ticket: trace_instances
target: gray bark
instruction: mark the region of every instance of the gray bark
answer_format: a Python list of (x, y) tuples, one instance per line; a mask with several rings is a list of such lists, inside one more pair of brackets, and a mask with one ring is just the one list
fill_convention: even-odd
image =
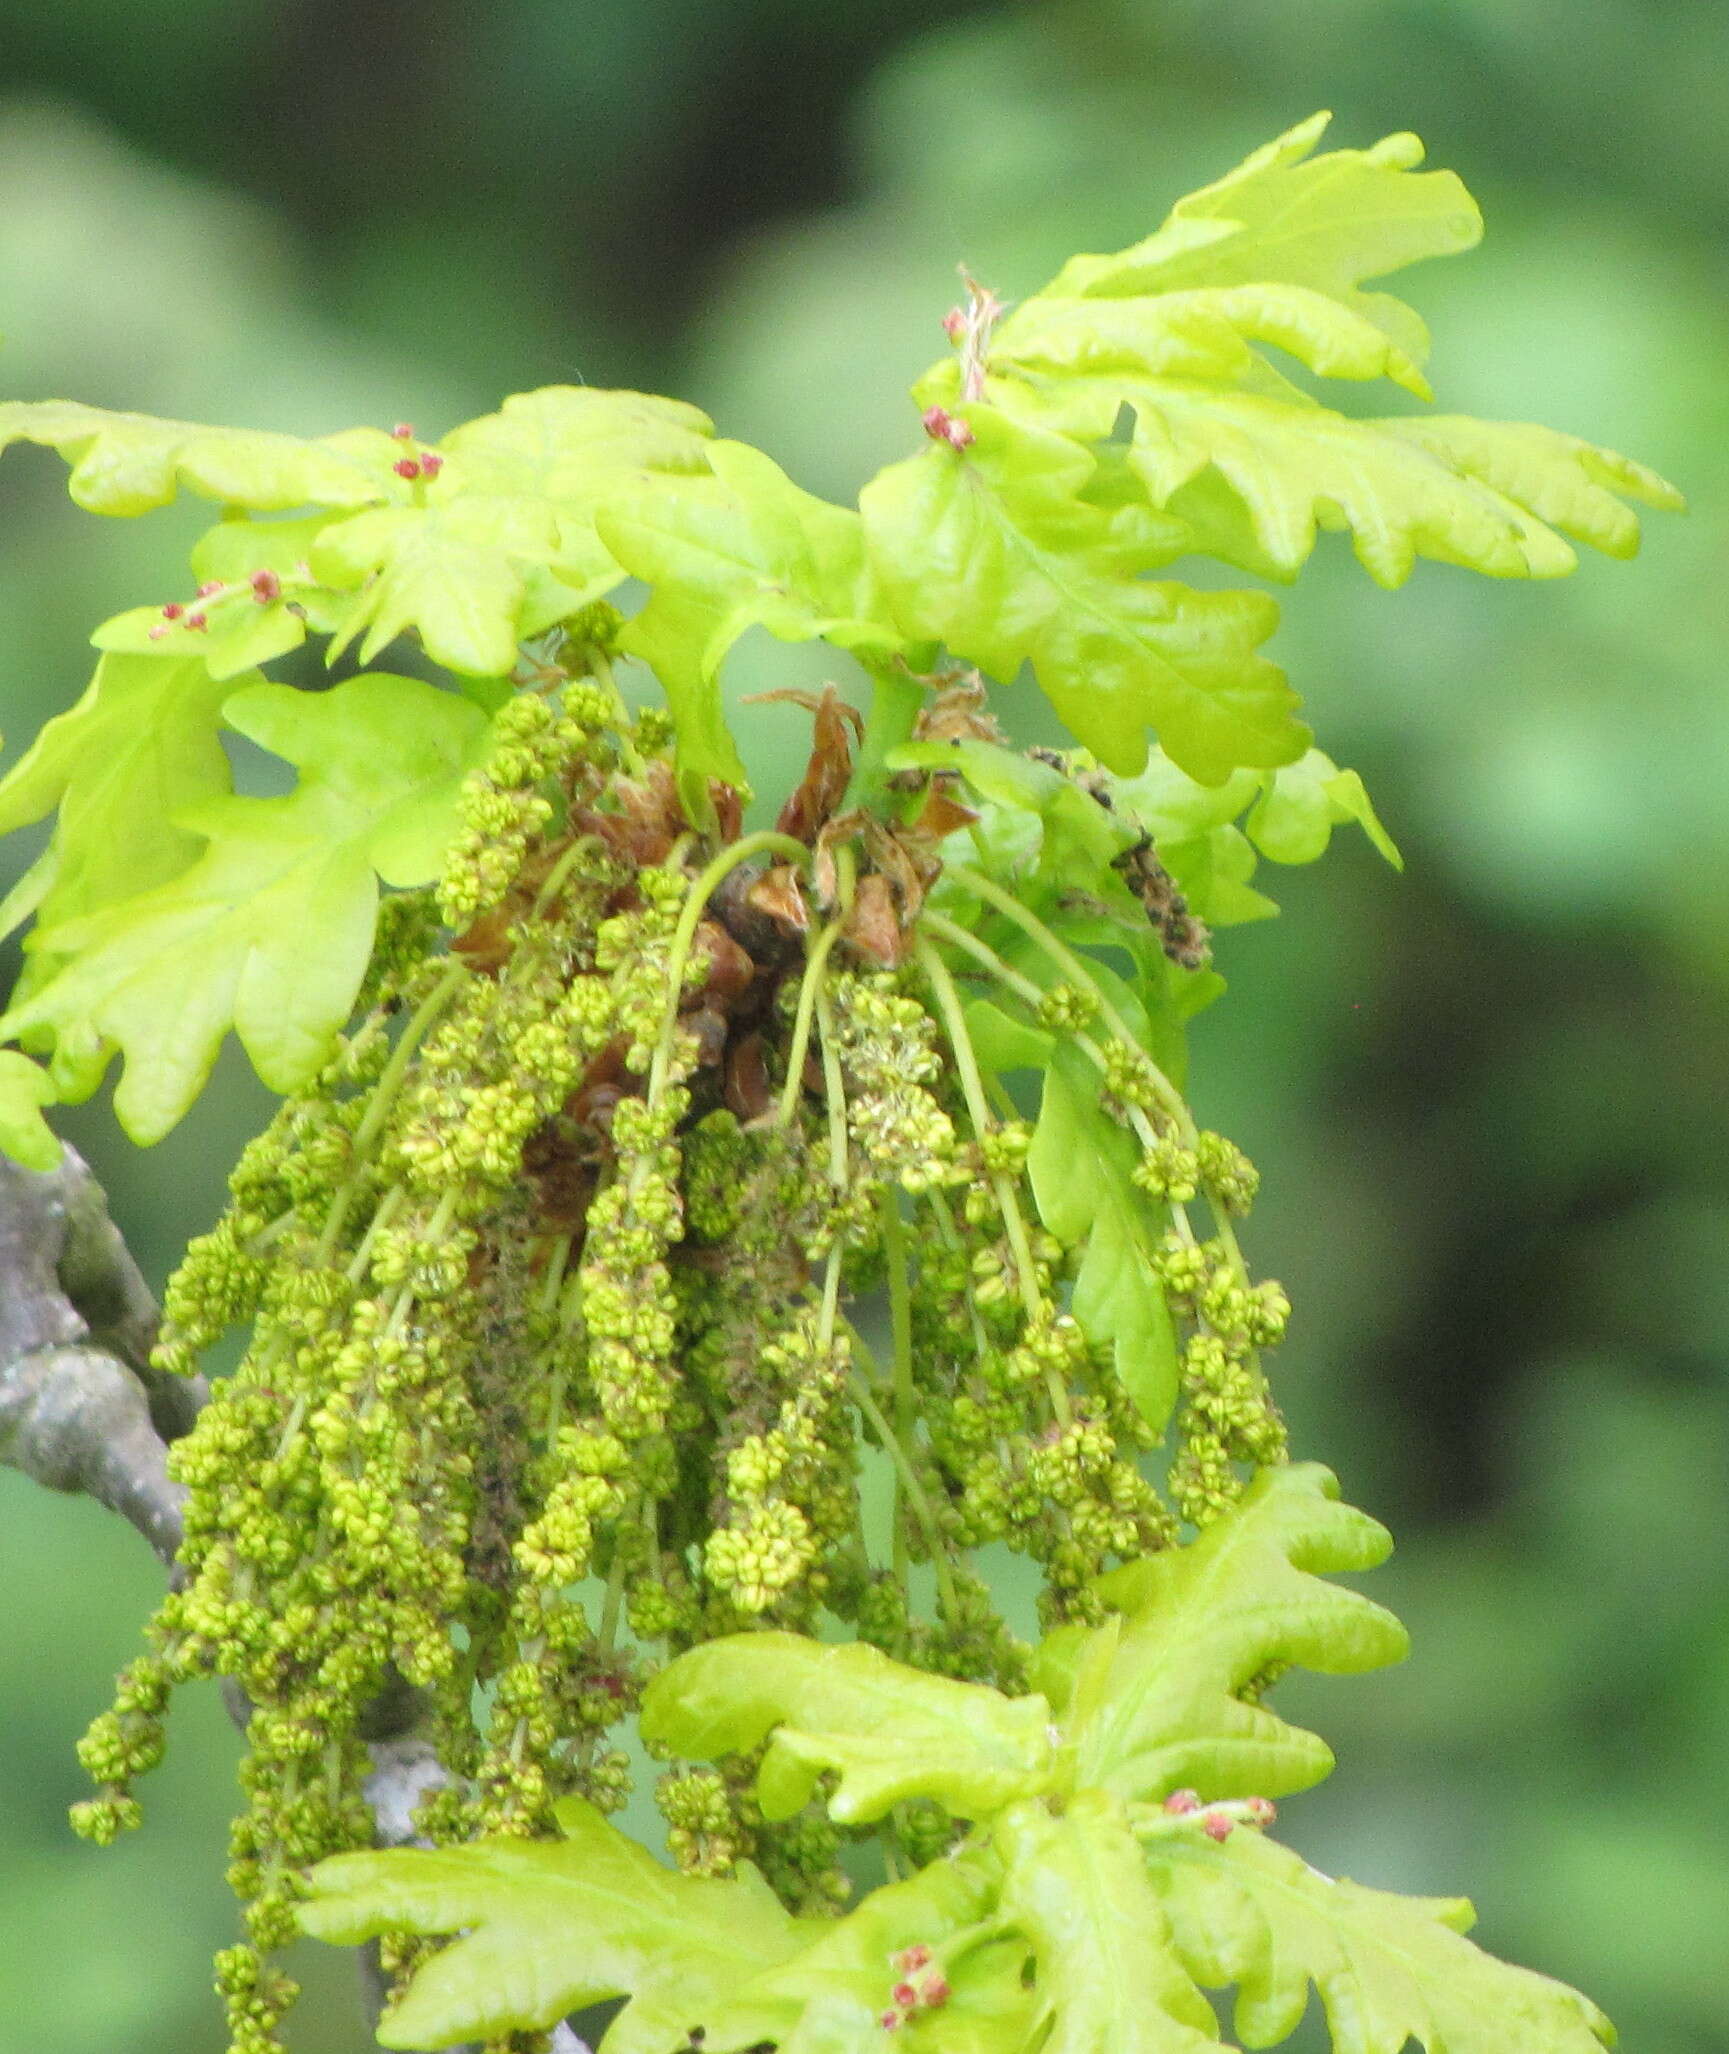
[(166, 1474), (166, 1443), (188, 1428), (206, 1393), (201, 1379), (170, 1379), (150, 1370), (148, 1358), (158, 1315), (148, 1287), (108, 1216), (105, 1197), (81, 1158), (68, 1146), (56, 1170), (36, 1174), (0, 1157), (0, 1460), (56, 1491), (86, 1493), (127, 1519), (170, 1566), (180, 1543), (183, 1491)]

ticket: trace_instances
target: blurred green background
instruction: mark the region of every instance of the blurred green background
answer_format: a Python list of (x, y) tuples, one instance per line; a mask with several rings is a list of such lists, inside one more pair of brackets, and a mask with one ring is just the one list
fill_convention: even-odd
[[(1410, 863), (1400, 880), (1352, 836), (1317, 870), (1270, 877), (1285, 916), (1223, 938), (1231, 994), (1197, 1031), (1197, 1098), (1264, 1168), (1252, 1255), (1298, 1305), (1282, 1383), (1303, 1452), (1323, 1455), (1402, 1541), (1374, 1587), (1414, 1628), (1415, 1660), (1384, 1678), (1285, 1690), (1338, 1744), (1340, 1773), (1287, 1815), (1312, 1860), (1374, 1883), (1475, 1896), (1488, 1944), (1589, 1988), (1640, 2054), (1710, 2054), (1729, 2037), (1729, 980), (1729, 703), (1721, 660), (1729, 598), (1729, 21), (1716, 0), (1039, 0), (729, 0), (420, 0), (0, 0), (0, 381), (5, 391), (314, 432), (407, 417), (431, 435), (522, 387), (570, 380), (677, 392), (835, 497), (918, 442), (904, 385), (937, 351), (960, 259), (1010, 297), (1036, 288), (1072, 250), (1116, 248), (1154, 226), (1168, 201), (1323, 104), (1348, 145), (1410, 126), (1476, 190), (1491, 224), (1483, 251), (1403, 281), (1433, 326), (1442, 406), (1547, 422), (1629, 450), (1677, 479), (1695, 511), (1655, 527), (1638, 566), (1592, 562), (1560, 586), (1496, 586), (1427, 565), (1398, 596), (1373, 588), (1334, 539), (1291, 600), (1279, 645), (1333, 755), (1362, 769)], [(142, 1835), (104, 1855), (66, 1835), (75, 1743), (159, 1585), (141, 1546), (104, 1513), (0, 1478), (0, 2049), (6, 2054), (216, 2054), (206, 1957), (230, 1932), (220, 1871), (236, 1744), (214, 1699), (186, 1705)], [(197, 511), (98, 525), (65, 502), (58, 462), (22, 451), (0, 466), (0, 709), (13, 751), (82, 685), (92, 622), (172, 590)], [(198, 1116), (147, 1157), (121, 1143), (100, 1104), (66, 1117), (154, 1278), (215, 1211), (225, 1167), (266, 1101), (233, 1061)], [(309, 1949), (300, 2054), (362, 2049), (350, 1963)], [(733, 666), (739, 690), (785, 673), (783, 656), (749, 643)], [(779, 748), (764, 711), (750, 731), (760, 764)]]

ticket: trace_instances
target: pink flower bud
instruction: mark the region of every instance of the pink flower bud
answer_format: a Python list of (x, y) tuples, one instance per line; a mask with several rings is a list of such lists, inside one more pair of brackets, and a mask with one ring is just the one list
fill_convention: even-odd
[(169, 632), (168, 625), (164, 622), (151, 627), (148, 631), (148, 638), (154, 641), (163, 637)]
[(966, 324), (965, 312), (958, 306), (949, 310), (942, 319), (942, 327), (951, 340), (958, 341), (964, 333)]
[(278, 575), (268, 569), (260, 569), (251, 574), (250, 583), (254, 598), (261, 604), (269, 603), (281, 597), (281, 583)]
[(422, 454), (420, 461), (423, 475), (429, 480), (436, 478), (443, 466), (444, 458), (438, 452), (428, 451)]
[(942, 440), (958, 451), (966, 448), (975, 440), (974, 431), (966, 422), (953, 416), (940, 406), (933, 405), (922, 414), (922, 424), (927, 434), (934, 440)]
[(201, 611), (194, 611), (186, 616), (185, 625), (187, 629), (195, 631), (204, 631), (208, 625), (207, 616)]
[(1259, 1827), (1269, 1826), (1275, 1822), (1277, 1814), (1276, 1807), (1273, 1802), (1263, 1797), (1255, 1796), (1244, 1801), (1249, 1821)]
[(927, 1965), (931, 1958), (931, 1948), (922, 1944), (914, 1944), (891, 1956), (891, 1965), (903, 1974), (910, 1973)]
[(395, 439), (406, 441), (414, 438), (413, 424), (408, 422), (397, 422), (391, 430), (391, 436)]
[(161, 608), (162, 617), (168, 621), (175, 621), (182, 617), (185, 611), (184, 606), (177, 602), (169, 602)]
[(200, 584), (197, 589), (197, 595), (201, 598), (207, 598), (221, 593), (224, 589), (222, 581), (212, 580)]
[(1209, 1811), (1202, 1820), (1202, 1829), (1209, 1838), (1222, 1844), (1230, 1835), (1233, 1829), (1233, 1822), (1219, 1811)]
[(1184, 1816), (1201, 1808), (1197, 1791), (1184, 1788), (1169, 1793), (1163, 1803), (1163, 1808), (1167, 1814), (1174, 1816)]
[(918, 2001), (918, 1992), (911, 1983), (903, 1980), (894, 1985), (891, 1991), (891, 1996), (895, 2005), (904, 2010), (914, 2007)]
[(422, 467), (415, 459), (404, 458), (393, 464), (392, 468), (396, 475), (408, 480), (418, 479), (422, 473)]
[(898, 2011), (889, 2010), (881, 2014), (880, 2021), (883, 2030), (891, 2032), (899, 2029), (905, 2023), (902, 2015)]
[(920, 1989), (920, 1997), (923, 2004), (929, 2007), (939, 2007), (947, 2002), (951, 1994), (951, 1988), (945, 1976), (939, 1971), (934, 1971), (923, 1980)]

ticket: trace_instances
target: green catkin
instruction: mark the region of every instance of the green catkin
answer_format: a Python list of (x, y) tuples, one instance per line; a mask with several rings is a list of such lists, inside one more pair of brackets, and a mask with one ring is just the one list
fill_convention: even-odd
[[(1248, 1469), (1284, 1454), (1256, 1352), (1280, 1339), (1289, 1310), (1278, 1285), (1249, 1283), (1223, 1221), (1253, 1200), (1254, 1170), (1222, 1136), (1179, 1137), (1141, 1051), (1104, 1037), (1104, 1103), (1153, 1124), (1135, 1182), (1172, 1224), (1154, 1263), (1184, 1335), (1181, 1405), (1163, 1494), (1145, 1470), (1154, 1437), (1067, 1306), (1078, 1255), (1042, 1231), (1027, 1174), (1032, 1124), (986, 1111), (963, 1085), (946, 1015), (918, 979), (824, 955), (801, 1078), (787, 1075), (804, 960), (773, 962), (752, 1011), (774, 1115), (746, 1120), (722, 1102), (724, 1074), (687, 1020), (704, 1001), (705, 957), (674, 964), (675, 935), (708, 851), (689, 837), (646, 866), (578, 837), (666, 737), (610, 732), (610, 695), (594, 680), (508, 702), (459, 801), (459, 829), (439, 887), (386, 899), (375, 958), (349, 1030), (318, 1077), (241, 1156), (225, 1216), (192, 1246), (167, 1291), (158, 1363), (184, 1372), (233, 1327), (251, 1328), (246, 1355), (171, 1457), (187, 1495), (182, 1578), (80, 1751), (98, 1792), (76, 1810), (79, 1831), (106, 1841), (138, 1820), (131, 1784), (158, 1760), (174, 1687), (211, 1672), (233, 1678), (253, 1705), (230, 1868), (246, 1936), (217, 1962), (235, 2054), (269, 2054), (294, 1989), (278, 1967), (303, 1866), (368, 1839), (366, 1721), (381, 1693), (412, 1691), (452, 1781), (423, 1804), (418, 1825), (434, 1842), (547, 1833), (566, 1794), (615, 1810), (630, 1788), (615, 1729), (633, 1713), (656, 1654), (752, 1627), (821, 1631), (829, 1613), (889, 1652), (937, 1672), (1023, 1690), (1028, 1650), (998, 1614), (972, 1552), (1002, 1542), (1040, 1565), (1045, 1622), (1095, 1617), (1092, 1579), (1233, 1503)], [(752, 1762), (669, 1766), (655, 1786), (674, 1861), (701, 1876), (753, 1861), (794, 1910), (835, 1909), (848, 1890), (821, 1804), (771, 1825), (751, 1797)], [(867, 1443), (893, 1459), (897, 1509), (892, 1561), (872, 1559), (861, 1524), (858, 1472)], [(896, 1278), (896, 1355), (879, 1366), (844, 1309)], [(903, 1860), (932, 1860), (955, 1830), (937, 1807), (911, 1806), (889, 1828)], [(1038, 1007), (1047, 1032), (1098, 1034), (1097, 996), (1065, 980)], [(1181, 1209), (1203, 1196), (1221, 1222), (1218, 1240), (1195, 1243)], [(941, 1590), (933, 1613), (913, 1593), (927, 1563)]]

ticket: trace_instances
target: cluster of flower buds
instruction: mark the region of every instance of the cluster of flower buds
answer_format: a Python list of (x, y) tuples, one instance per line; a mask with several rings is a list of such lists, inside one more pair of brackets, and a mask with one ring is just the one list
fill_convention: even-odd
[[(395, 474), (409, 481), (431, 481), (439, 475), (445, 460), (437, 451), (417, 447), (417, 454), (406, 454), (391, 466)], [(406, 444), (414, 442), (415, 432), (412, 423), (398, 421), (391, 430), (392, 438)]]
[(933, 1965), (932, 1950), (920, 1943), (901, 1950), (890, 1957), (890, 1965), (896, 1977), (891, 1993), (891, 2005), (880, 2015), (880, 2024), (885, 2031), (897, 2031), (920, 2012), (938, 2008), (947, 2002), (951, 1994), (950, 1986), (940, 1967)]
[(925, 410), (921, 418), (926, 433), (934, 440), (943, 441), (956, 450), (963, 450), (972, 444), (975, 438), (973, 430), (965, 420), (951, 414), (940, 405), (933, 405)]
[[(148, 630), (150, 640), (160, 640), (176, 627), (193, 632), (207, 631), (209, 624), (208, 605), (247, 591), (256, 603), (265, 605), (281, 598), (283, 589), (280, 575), (268, 568), (258, 568), (244, 578), (230, 582), (211, 580), (198, 586), (195, 603), (190, 607), (179, 602), (168, 602), (160, 608), (162, 619)], [(304, 575), (310, 580), (310, 570), (304, 570)]]
[(1209, 1839), (1223, 1843), (1239, 1824), (1264, 1829), (1276, 1820), (1276, 1808), (1270, 1800), (1259, 1796), (1204, 1805), (1195, 1790), (1184, 1788), (1169, 1793), (1163, 1801), (1163, 1813), (1174, 1819), (1194, 1819)]

